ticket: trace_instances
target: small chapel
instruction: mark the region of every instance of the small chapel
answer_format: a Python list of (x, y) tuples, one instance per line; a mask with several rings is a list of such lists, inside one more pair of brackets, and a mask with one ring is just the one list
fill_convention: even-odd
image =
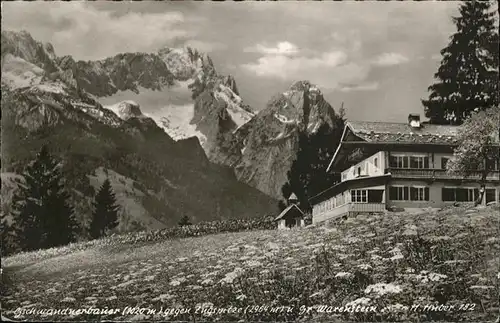
[(288, 207), (283, 210), (275, 219), (274, 221), (278, 223), (278, 229), (290, 229), (296, 227), (305, 227), (305, 215), (299, 207), (297, 206), (298, 200), (297, 196), (293, 192), (288, 199)]

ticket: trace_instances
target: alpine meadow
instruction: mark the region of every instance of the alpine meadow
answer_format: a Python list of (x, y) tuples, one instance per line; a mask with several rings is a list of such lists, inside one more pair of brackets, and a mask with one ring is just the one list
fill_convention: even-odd
[(257, 322), (498, 322), (500, 318), (500, 188), (499, 9), (497, 1), (399, 1), (337, 2), (307, 1), (205, 2), (194, 1), (90, 2), (2, 2), (1, 45), (1, 261), (1, 321), (56, 322), (60, 321)]

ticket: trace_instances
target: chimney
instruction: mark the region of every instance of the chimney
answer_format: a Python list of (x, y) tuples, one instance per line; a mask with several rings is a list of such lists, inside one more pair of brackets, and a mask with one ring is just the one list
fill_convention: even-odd
[(408, 124), (413, 128), (420, 128), (421, 126), (420, 119), (420, 115), (418, 114), (409, 114), (408, 119)]

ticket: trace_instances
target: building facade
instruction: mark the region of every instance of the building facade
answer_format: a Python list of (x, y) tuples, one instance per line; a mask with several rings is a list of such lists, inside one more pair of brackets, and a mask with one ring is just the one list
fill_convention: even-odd
[[(439, 208), (456, 203), (473, 203), (480, 194), (480, 172), (472, 174), (466, 178), (446, 173), (446, 163), (453, 155), (453, 151), (457, 144), (457, 135), (460, 130), (460, 126), (450, 126), (421, 124), (419, 116), (411, 114), (408, 119), (408, 123), (360, 122), (347, 122), (339, 146), (328, 167), (328, 171), (338, 170), (342, 181), (310, 199), (313, 209), (313, 224), (358, 213), (383, 212), (397, 209)], [(494, 171), (489, 173), (484, 194), (483, 203), (500, 202), (500, 179), (498, 160), (493, 167)]]

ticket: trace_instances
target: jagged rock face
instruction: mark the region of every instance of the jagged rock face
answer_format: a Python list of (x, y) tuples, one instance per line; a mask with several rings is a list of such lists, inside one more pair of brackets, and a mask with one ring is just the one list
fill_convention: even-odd
[(3, 59), (8, 54), (18, 57), (41, 68), (47, 73), (56, 72), (58, 69), (54, 61), (56, 56), (55, 55), (54, 50), (51, 44), (43, 44), (34, 40), (29, 33), (24, 31), (20, 32), (2, 31), (1, 38), (1, 47), (2, 67), (4, 64)]
[(324, 99), (318, 88), (305, 81), (293, 84), (289, 90), (275, 97), (269, 102), (267, 107), (258, 114), (247, 124), (236, 132), (234, 141), (229, 146), (232, 153), (239, 153), (238, 157), (226, 157), (222, 159), (233, 166), (238, 179), (276, 198), (281, 198), (281, 188), (287, 180), (287, 173), (296, 158), (298, 149), (298, 138), (299, 132), (304, 132), (309, 135), (315, 133), (321, 125), (326, 124), (332, 127), (337, 117), (332, 107)]
[(185, 49), (178, 49), (164, 48), (159, 51), (158, 54), (169, 70), (177, 80), (184, 81), (194, 78), (205, 66), (213, 68), (212, 63), (208, 56), (204, 56), (197, 51), (189, 47)]

